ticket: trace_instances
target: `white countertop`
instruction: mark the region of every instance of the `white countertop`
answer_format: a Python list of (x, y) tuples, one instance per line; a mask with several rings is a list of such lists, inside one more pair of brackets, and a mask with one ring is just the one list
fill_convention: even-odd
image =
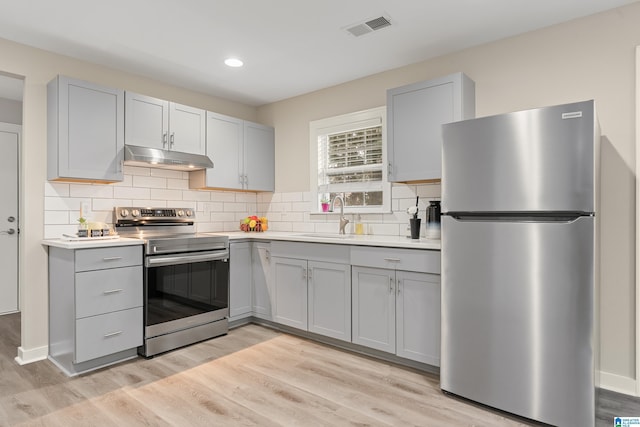
[[(274, 240), (338, 244), (369, 246), (406, 248), (415, 249), (440, 250), (440, 240), (421, 239), (415, 240), (400, 236), (357, 235), (347, 235), (349, 238), (339, 237), (329, 237), (332, 235), (324, 235), (320, 233), (282, 232), (271, 231), (263, 232), (247, 232), (238, 231), (234, 232), (216, 232), (211, 234), (223, 235), (228, 236), (230, 241), (247, 239), (256, 240)], [(314, 237), (309, 235), (314, 233)]]
[[(274, 240), (319, 243), (385, 247), (431, 250), (440, 250), (440, 240), (421, 239), (417, 240), (410, 239), (403, 236), (352, 235), (347, 235), (347, 238), (317, 233), (283, 232), (268, 231), (264, 232), (248, 232), (236, 231), (234, 232), (214, 232), (205, 234), (223, 235), (228, 237), (230, 241), (247, 240), (263, 240), (270, 241)], [(104, 240), (96, 238), (88, 238), (84, 240), (52, 239), (42, 240), (43, 245), (67, 249), (76, 249), (119, 246), (140, 245), (144, 243), (141, 239), (119, 237), (121, 238)]]
[(118, 237), (120, 238), (110, 239), (88, 238), (85, 240), (71, 240), (62, 238), (60, 239), (46, 239), (41, 242), (43, 245), (67, 249), (81, 249), (88, 248), (109, 247), (120, 246), (141, 245), (145, 242), (139, 239)]

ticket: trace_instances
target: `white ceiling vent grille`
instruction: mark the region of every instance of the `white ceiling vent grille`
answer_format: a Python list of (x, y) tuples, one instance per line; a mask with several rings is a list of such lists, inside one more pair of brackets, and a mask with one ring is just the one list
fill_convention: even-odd
[(356, 37), (358, 37), (381, 29), (390, 26), (391, 24), (390, 20), (383, 16), (381, 16), (362, 23), (359, 23), (346, 28), (347, 32)]

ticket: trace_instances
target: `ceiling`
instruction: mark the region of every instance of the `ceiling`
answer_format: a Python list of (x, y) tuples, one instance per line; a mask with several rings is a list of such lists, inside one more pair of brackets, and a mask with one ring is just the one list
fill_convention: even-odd
[[(313, 1), (293, 0), (252, 0), (232, 1), (210, 0), (113, 0), (101, 2), (89, 2), (85, 0), (31, 0), (10, 2), (10, 6), (4, 6), (0, 15), (0, 37), (99, 64), (153, 78), (162, 82), (256, 106), (292, 97), (477, 45), (632, 3), (638, 0), (330, 0)], [(386, 17), (392, 25), (358, 37), (352, 35), (345, 29), (380, 16)], [(246, 66), (236, 69), (227, 67), (222, 61), (229, 56), (241, 58)]]

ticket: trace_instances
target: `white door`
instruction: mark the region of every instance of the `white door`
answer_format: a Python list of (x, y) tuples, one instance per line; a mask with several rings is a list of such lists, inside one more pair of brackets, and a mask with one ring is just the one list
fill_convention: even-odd
[(0, 123), (0, 148), (3, 154), (0, 158), (0, 180), (3, 184), (0, 188), (0, 199), (4, 201), (0, 206), (0, 271), (3, 277), (0, 281), (0, 314), (18, 311), (18, 193), (18, 151), (21, 129), (19, 125)]

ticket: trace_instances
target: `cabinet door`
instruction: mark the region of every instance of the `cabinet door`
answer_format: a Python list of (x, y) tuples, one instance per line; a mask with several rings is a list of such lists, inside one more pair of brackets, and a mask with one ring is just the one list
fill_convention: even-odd
[(275, 303), (275, 299), (273, 283), (270, 271), (270, 245), (267, 243), (254, 243), (252, 249), (252, 268), (253, 290), (253, 314), (257, 317), (268, 320), (273, 320), (272, 308)]
[(130, 145), (134, 145), (160, 149), (169, 149), (168, 131), (169, 127), (169, 105), (168, 101), (163, 100), (131, 92), (126, 92), (125, 142)]
[(307, 260), (276, 257), (271, 257), (271, 265), (273, 281), (275, 288), (275, 313), (274, 320), (279, 323), (304, 330), (307, 330)]
[(351, 342), (351, 278), (349, 265), (312, 261), (308, 261), (308, 330), (315, 333)]
[(251, 244), (247, 242), (241, 243), (230, 243), (230, 320), (251, 316), (252, 306), (252, 277)]
[(441, 155), (442, 139), (441, 124), (474, 117), (475, 113), (474, 83), (461, 72), (448, 76), (392, 89), (387, 92), (387, 142), (390, 167), (388, 171), (390, 182), (402, 182), (437, 179), (441, 179)]
[(397, 355), (406, 358), (436, 366), (440, 365), (440, 279), (438, 275), (400, 271), (396, 271), (397, 285), (396, 306), (397, 314), (396, 322), (397, 334)]
[(235, 118), (214, 113), (207, 112), (207, 120), (206, 153), (213, 162), (215, 167), (206, 170), (206, 186), (214, 188), (243, 189), (244, 178), (242, 170), (243, 168), (243, 121)]
[(123, 148), (124, 144), (124, 91), (61, 76), (48, 84), (48, 179), (79, 179), (109, 181), (122, 181), (123, 177), (122, 165), (124, 158)]
[(206, 150), (206, 141), (205, 137), (206, 127), (206, 114), (205, 110), (200, 109), (175, 103), (169, 103), (169, 149), (171, 150), (196, 154), (205, 154)]
[(274, 191), (275, 187), (275, 149), (274, 130), (273, 128), (250, 122), (244, 122), (244, 161), (245, 189), (259, 191)]
[(352, 267), (352, 325), (353, 331), (352, 342), (358, 344), (395, 354), (395, 272), (391, 270), (362, 267)]

